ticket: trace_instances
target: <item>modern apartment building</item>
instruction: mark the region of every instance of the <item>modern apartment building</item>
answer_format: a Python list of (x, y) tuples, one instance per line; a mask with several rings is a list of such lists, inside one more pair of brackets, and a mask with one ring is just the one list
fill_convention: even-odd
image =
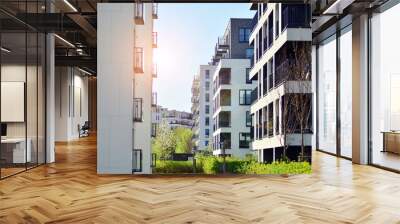
[(192, 85), (192, 111), (194, 122), (194, 142), (198, 150), (205, 150), (212, 144), (213, 123), (212, 115), (213, 111), (212, 96), (213, 98), (212, 85), (212, 77), (215, 71), (216, 65), (200, 65), (199, 73), (194, 78)]
[(98, 173), (104, 174), (109, 173), (151, 173), (151, 165), (152, 161), (151, 150), (152, 122), (152, 108), (156, 103), (152, 89), (154, 73), (153, 56), (153, 48), (157, 46), (156, 38), (153, 28), (153, 20), (156, 15), (153, 4), (133, 3), (120, 4), (105, 3), (97, 5), (98, 14), (97, 19), (97, 53), (98, 75), (97, 79), (98, 91), (98, 161), (97, 165)]
[(301, 151), (309, 161), (311, 157), (312, 121), (312, 110), (311, 65), (311, 6), (304, 4), (284, 4), (272, 3), (268, 4), (260, 3), (254, 3), (250, 8), (256, 11), (253, 20), (253, 26), (249, 41), (250, 45), (254, 47), (254, 63), (250, 72), (250, 79), (255, 80), (257, 85), (252, 94), (251, 114), (253, 118), (254, 138), (252, 144), (253, 149), (258, 151), (258, 161), (263, 162), (271, 162), (280, 160), (285, 157), (291, 160), (298, 160)]
[(250, 145), (251, 129), (250, 111), (251, 93), (255, 86), (248, 77), (253, 49), (248, 44), (251, 28), (251, 19), (231, 19), (223, 36), (219, 38), (215, 48), (215, 55), (213, 56), (211, 64), (216, 66), (213, 76), (213, 95), (212, 99), (213, 103), (213, 154), (217, 156), (225, 155), (239, 157), (244, 157), (248, 154), (252, 153)]
[(384, 1), (366, 2), (335, 0), (337, 1), (316, 1), (312, 5), (313, 15), (320, 15), (312, 22), (313, 42), (313, 87), (315, 91), (314, 100), (314, 124), (315, 134), (312, 145), (318, 150), (347, 159), (359, 164), (369, 164), (383, 168), (398, 171), (400, 170), (400, 110), (398, 97), (400, 93), (400, 65), (397, 60), (400, 49), (398, 23), (400, 19), (400, 6), (397, 1)]
[(166, 122), (169, 126), (171, 129), (180, 128), (178, 127), (184, 128), (193, 129), (194, 125), (194, 122), (192, 113), (183, 111), (174, 110), (170, 110), (166, 108), (161, 108), (160, 112), (161, 114), (161, 122)]

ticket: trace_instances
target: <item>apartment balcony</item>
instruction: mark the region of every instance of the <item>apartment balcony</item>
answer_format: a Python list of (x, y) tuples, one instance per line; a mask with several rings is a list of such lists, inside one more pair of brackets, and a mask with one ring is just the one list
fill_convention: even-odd
[(153, 32), (152, 35), (152, 46), (153, 48), (157, 48), (158, 47), (158, 43), (157, 32)]
[(144, 7), (143, 3), (135, 3), (135, 17), (134, 15), (135, 20), (135, 24), (138, 25), (143, 25), (144, 23)]
[(137, 47), (135, 47), (134, 64), (134, 72), (137, 73), (143, 73), (144, 71), (143, 66), (144, 68), (144, 63), (143, 48)]
[(158, 3), (153, 3), (152, 12), (152, 18), (154, 19), (158, 19)]
[(231, 106), (231, 90), (227, 89), (224, 89), (220, 91), (220, 106)]
[(229, 111), (221, 111), (218, 115), (218, 128), (227, 128), (231, 127), (231, 112)]
[(218, 75), (218, 85), (217, 89), (220, 85), (230, 85), (231, 83), (231, 69), (229, 68), (221, 68)]
[(217, 47), (218, 49), (227, 51), (229, 48), (229, 44), (223, 37), (219, 37), (217, 43)]
[(288, 28), (310, 28), (311, 26), (311, 12), (310, 5), (306, 4), (294, 5), (289, 5), (283, 4), (282, 7), (282, 15), (281, 13), (282, 20), (282, 24), (281, 31), (282, 31)]
[(133, 98), (133, 121), (136, 122), (143, 122), (143, 99), (141, 98)]
[(157, 106), (157, 94), (158, 93), (154, 92), (152, 94), (152, 105), (153, 107)]
[(157, 64), (153, 64), (152, 72), (152, 76), (153, 78), (157, 78), (158, 76), (158, 68)]

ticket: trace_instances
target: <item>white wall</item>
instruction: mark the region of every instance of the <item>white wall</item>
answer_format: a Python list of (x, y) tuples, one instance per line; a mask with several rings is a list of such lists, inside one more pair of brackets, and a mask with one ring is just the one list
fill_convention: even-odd
[[(98, 112), (97, 120), (98, 124), (97, 141), (97, 172), (100, 174), (132, 174), (133, 124), (133, 116), (132, 112), (133, 104), (133, 64), (134, 60), (133, 53), (135, 36), (134, 35), (134, 4), (98, 3), (97, 44), (98, 47), (97, 52), (97, 102)], [(151, 130), (151, 120), (149, 123), (149, 130)]]
[(68, 141), (79, 138), (78, 125), (82, 126), (86, 120), (88, 122), (88, 77), (86, 76), (76, 68), (68, 67), (56, 67), (55, 86), (55, 141)]

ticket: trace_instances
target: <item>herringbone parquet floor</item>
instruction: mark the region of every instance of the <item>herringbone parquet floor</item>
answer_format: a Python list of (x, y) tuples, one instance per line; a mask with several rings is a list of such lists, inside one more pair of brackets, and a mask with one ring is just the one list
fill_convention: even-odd
[(87, 138), (80, 141), (57, 145), (57, 160), (55, 164), (40, 167), (7, 179), (0, 181), (0, 223), (172, 223), (307, 223), (400, 223), (400, 175), (368, 166), (353, 165), (348, 161), (320, 153), (314, 153), (313, 174), (285, 177), (279, 176), (245, 177), (143, 177), (123, 175), (111, 176), (97, 176), (96, 171), (96, 145), (94, 138)]

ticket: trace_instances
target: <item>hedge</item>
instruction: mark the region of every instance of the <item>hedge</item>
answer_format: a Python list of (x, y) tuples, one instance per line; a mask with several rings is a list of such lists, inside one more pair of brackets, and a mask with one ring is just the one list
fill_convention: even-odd
[[(226, 169), (227, 173), (238, 174), (308, 174), (312, 172), (311, 165), (307, 162), (276, 162), (268, 164), (259, 163), (253, 160), (242, 160), (237, 158), (228, 157), (226, 160)], [(159, 160), (156, 164), (155, 173), (193, 173), (193, 161), (179, 161)], [(200, 156), (196, 158), (196, 173), (215, 174), (222, 173), (223, 159), (211, 156)]]

